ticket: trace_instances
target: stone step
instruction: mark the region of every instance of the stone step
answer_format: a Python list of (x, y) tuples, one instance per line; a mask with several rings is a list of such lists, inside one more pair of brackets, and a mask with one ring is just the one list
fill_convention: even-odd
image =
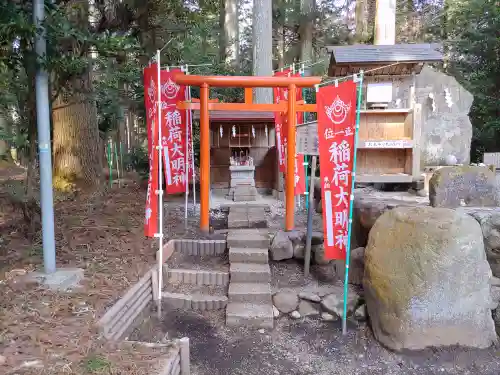
[(272, 303), (272, 299), (271, 288), (269, 283), (236, 283), (232, 282), (229, 286), (229, 290), (228, 294), (230, 303), (243, 303), (270, 304)]
[(181, 269), (168, 268), (168, 265), (164, 265), (164, 270), (167, 274), (167, 280), (171, 282), (178, 283), (194, 284), (199, 285), (203, 285), (224, 286), (229, 284), (229, 272), (203, 270)]
[(226, 312), (226, 326), (243, 326), (257, 328), (268, 328), (272, 329), (274, 322), (272, 304), (266, 304), (236, 303), (231, 302), (227, 305)]
[(252, 263), (267, 264), (269, 259), (268, 254), (268, 249), (266, 248), (262, 249), (258, 248), (230, 248), (229, 253), (229, 259), (230, 263)]
[(256, 195), (237, 195), (235, 194), (233, 198), (233, 201), (238, 202), (252, 201), (256, 201), (257, 199)]
[(270, 268), (268, 264), (261, 264), (235, 263), (231, 263), (230, 268), (231, 282), (242, 283), (270, 283), (271, 277)]
[(220, 295), (198, 294), (173, 293), (171, 292), (162, 292), (162, 302), (174, 308), (183, 309), (190, 309), (202, 311), (206, 311), (224, 309), (228, 302), (227, 296)]
[(228, 233), (227, 240), (227, 247), (246, 248), (269, 248), (270, 240), (268, 234), (258, 230), (254, 229), (241, 229), (237, 230), (232, 230)]

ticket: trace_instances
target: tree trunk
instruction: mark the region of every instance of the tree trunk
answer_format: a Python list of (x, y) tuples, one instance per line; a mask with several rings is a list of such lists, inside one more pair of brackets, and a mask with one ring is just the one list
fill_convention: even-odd
[(225, 8), (226, 4), (226, 0), (220, 0), (219, 9), (219, 61), (221, 62), (226, 61), (227, 55), (226, 56), (227, 50), (227, 45), (228, 43), (226, 37), (226, 20), (225, 22), (226, 14)]
[[(83, 93), (79, 92), (82, 88), (76, 86), (74, 95), (70, 98), (57, 98), (53, 108), (53, 143), (54, 177), (56, 181), (60, 179), (72, 183), (77, 183), (81, 182), (88, 186), (98, 186), (102, 174), (102, 167), (99, 155), (99, 135), (96, 103)], [(88, 88), (91, 84), (89, 75), (82, 77), (82, 82), (85, 82)]]
[(368, 0), (356, 0), (355, 17), (356, 25), (356, 29), (355, 38), (356, 42), (365, 42), (369, 39), (368, 22), (369, 18), (368, 13)]
[(395, 35), (396, 13), (396, 0), (377, 0), (376, 5), (375, 25), (374, 42), (375, 45), (391, 45), (395, 44)]
[[(52, 108), (53, 122), (53, 158), (55, 187), (65, 189), (69, 188), (68, 184), (81, 184), (88, 187), (98, 186), (102, 175), (102, 167), (99, 150), (99, 133), (96, 104), (91, 95), (93, 90), (92, 85), (92, 66), (90, 62), (87, 72), (78, 77), (72, 77), (69, 81), (58, 83), (70, 89), (68, 94), (61, 94), (56, 98)], [(69, 18), (84, 28), (89, 26), (89, 4), (92, 10), (92, 4), (85, 0), (74, 0), (67, 5), (76, 12), (69, 12)], [(70, 54), (74, 50), (74, 46), (68, 46)], [(96, 52), (89, 50), (82, 53), (92, 54)]]
[[(253, 11), (253, 23), (252, 27), (253, 35), (253, 73), (257, 76), (272, 76), (272, 2), (269, 0), (254, 0)], [(255, 91), (255, 99), (256, 103), (272, 103), (273, 97), (271, 88), (257, 88)]]
[(225, 16), (224, 23), (225, 56), (226, 63), (236, 69), (238, 69), (240, 64), (239, 57), (239, 19), (238, 0), (225, 0), (224, 15)]
[(301, 0), (300, 7), (300, 48), (300, 61), (306, 62), (311, 62), (313, 59), (313, 20), (315, 4), (315, 0)]

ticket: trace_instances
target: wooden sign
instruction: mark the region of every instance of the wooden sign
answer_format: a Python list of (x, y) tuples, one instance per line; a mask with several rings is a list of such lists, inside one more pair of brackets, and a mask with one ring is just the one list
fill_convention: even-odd
[(296, 137), (297, 153), (304, 155), (319, 155), (319, 145), (317, 127), (317, 121), (312, 123), (297, 125), (296, 130)]
[(400, 149), (411, 148), (413, 145), (411, 140), (384, 140), (382, 141), (365, 141), (360, 143), (359, 148), (385, 149)]

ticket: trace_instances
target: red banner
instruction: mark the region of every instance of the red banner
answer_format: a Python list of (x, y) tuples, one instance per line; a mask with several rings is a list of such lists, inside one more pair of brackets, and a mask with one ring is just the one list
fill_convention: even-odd
[(356, 101), (356, 83), (352, 81), (340, 83), (338, 87), (330, 86), (321, 87), (317, 95), (318, 125), (320, 172), (322, 187), (322, 199), (325, 255), (326, 259), (340, 259), (345, 260), (348, 237), (348, 228), (350, 199), (352, 191), (352, 178), (354, 149)]
[(186, 111), (177, 109), (176, 106), (177, 102), (186, 100), (186, 87), (175, 84), (174, 75), (179, 74), (180, 70), (161, 71), (162, 121), (162, 143), (164, 159), (164, 164), (167, 194), (174, 194), (186, 192), (187, 173), (189, 173), (189, 154), (190, 148), (186, 141), (189, 140), (189, 131)]
[(149, 174), (145, 214), (145, 223), (144, 232), (146, 237), (153, 237), (156, 232), (157, 234), (158, 226), (157, 218), (158, 214), (158, 201), (156, 191), (158, 188), (158, 153), (156, 149), (158, 142), (158, 111), (157, 113), (158, 104), (157, 100), (158, 76), (157, 65), (154, 64), (149, 67), (144, 69), (144, 80), (146, 120), (148, 139)]

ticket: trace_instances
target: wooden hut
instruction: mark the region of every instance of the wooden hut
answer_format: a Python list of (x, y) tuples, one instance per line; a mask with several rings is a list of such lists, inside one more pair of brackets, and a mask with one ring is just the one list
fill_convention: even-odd
[(420, 157), (420, 139), (422, 122), (420, 105), (415, 103), (415, 75), (419, 73), (425, 63), (442, 63), (443, 57), (438, 44), (400, 44), (398, 45), (365, 45), (333, 46), (327, 47), (330, 57), (328, 75), (332, 78), (346, 76), (364, 71), (363, 98), (360, 120), (356, 182), (365, 183), (409, 183), (422, 179)]

